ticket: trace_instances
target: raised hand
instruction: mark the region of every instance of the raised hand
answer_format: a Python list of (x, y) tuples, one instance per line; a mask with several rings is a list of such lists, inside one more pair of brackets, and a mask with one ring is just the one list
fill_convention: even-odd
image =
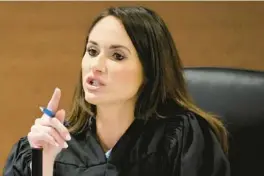
[(43, 114), (41, 118), (36, 119), (34, 124), (31, 128), (30, 132), (28, 134), (28, 139), (30, 144), (32, 148), (43, 148), (43, 155), (51, 159), (55, 159), (56, 155), (63, 149), (61, 148), (67, 148), (68, 146), (66, 141), (70, 140), (71, 139), (70, 134), (68, 130), (63, 124), (65, 117), (65, 110), (62, 109), (58, 110), (61, 94), (61, 90), (57, 88), (56, 88), (47, 106), (47, 110), (48, 109), (55, 113), (55, 117), (50, 117), (45, 114)]

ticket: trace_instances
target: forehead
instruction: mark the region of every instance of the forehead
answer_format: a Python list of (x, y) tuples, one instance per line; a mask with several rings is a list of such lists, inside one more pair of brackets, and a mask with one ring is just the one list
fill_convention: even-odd
[(129, 46), (133, 45), (132, 44), (128, 35), (124, 28), (123, 24), (115, 17), (111, 16), (107, 16), (99, 21), (93, 28), (90, 33), (89, 38), (89, 40), (92, 40), (100, 44), (121, 44)]

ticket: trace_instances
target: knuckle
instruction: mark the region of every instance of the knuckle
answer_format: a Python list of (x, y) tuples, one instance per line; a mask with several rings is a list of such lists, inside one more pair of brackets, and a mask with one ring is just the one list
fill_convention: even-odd
[(33, 126), (31, 126), (30, 130), (31, 132), (36, 130), (34, 129), (36, 128), (34, 124)]
[(48, 133), (51, 134), (53, 134), (55, 130), (51, 127), (48, 128)]
[(50, 135), (46, 133), (44, 133), (42, 137), (44, 139), (50, 139)]
[(38, 118), (36, 119), (35, 120), (35, 124), (39, 124), (40, 123), (40, 119)]
[(54, 129), (55, 127), (57, 131), (61, 132), (63, 128), (61, 126), (60, 121), (59, 123), (58, 119), (54, 118), (51, 120), (51, 122), (54, 127)]
[(58, 119), (56, 118), (52, 118), (51, 121), (53, 124), (58, 124)]
[(35, 125), (31, 126), (31, 130), (30, 128), (31, 132), (39, 132), (40, 130), (40, 128), (41, 126), (37, 124), (36, 123)]
[(37, 139), (35, 134), (31, 132), (29, 132), (27, 136), (28, 140), (30, 144), (37, 143), (35, 142), (39, 140)]
[(40, 120), (41, 120), (42, 123), (48, 123), (49, 121), (49, 116), (48, 118), (46, 114), (43, 114), (43, 115)]

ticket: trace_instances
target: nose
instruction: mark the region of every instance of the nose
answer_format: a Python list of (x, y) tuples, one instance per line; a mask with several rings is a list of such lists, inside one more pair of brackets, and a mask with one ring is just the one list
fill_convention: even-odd
[(98, 56), (92, 59), (93, 60), (91, 64), (91, 68), (93, 72), (105, 72), (106, 70), (106, 63), (105, 65), (106, 60), (102, 55), (98, 55)]

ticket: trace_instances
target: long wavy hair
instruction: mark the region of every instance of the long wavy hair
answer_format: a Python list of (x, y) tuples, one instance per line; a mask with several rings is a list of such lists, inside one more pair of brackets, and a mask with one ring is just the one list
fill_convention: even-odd
[[(202, 110), (195, 105), (188, 94), (184, 77), (182, 64), (173, 39), (165, 23), (160, 16), (153, 11), (143, 7), (112, 7), (107, 9), (98, 15), (93, 22), (88, 32), (86, 43), (89, 37), (90, 32), (98, 21), (107, 16), (113, 16), (120, 20), (131, 40), (136, 50), (143, 68), (144, 76), (143, 84), (140, 89), (135, 110), (135, 118), (140, 118), (147, 119), (155, 117), (160, 118), (166, 118), (168, 104), (173, 105), (174, 109), (180, 108), (189, 110), (197, 114), (208, 122), (212, 128), (222, 146), (223, 150), (227, 153), (228, 147), (228, 143), (227, 132), (222, 122), (217, 117)], [(82, 85), (82, 74), (80, 73), (78, 83), (74, 93), (72, 106), (68, 118), (70, 132), (78, 133), (83, 131), (88, 120), (92, 116), (96, 114), (96, 107), (86, 102)]]

